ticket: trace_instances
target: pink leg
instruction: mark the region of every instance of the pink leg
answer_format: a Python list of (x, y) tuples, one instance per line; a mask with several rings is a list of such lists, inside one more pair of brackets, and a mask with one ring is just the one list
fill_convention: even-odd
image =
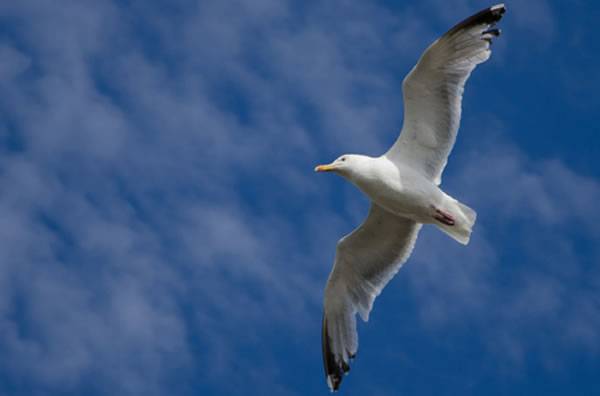
[(433, 217), (437, 220), (444, 224), (451, 226), (455, 225), (455, 220), (450, 214), (439, 209), (435, 209), (436, 213)]

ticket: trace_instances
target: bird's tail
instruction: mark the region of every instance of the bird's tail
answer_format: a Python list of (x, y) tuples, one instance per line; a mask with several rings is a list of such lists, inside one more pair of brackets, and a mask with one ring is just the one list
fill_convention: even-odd
[(466, 245), (469, 243), (471, 232), (476, 220), (477, 214), (473, 209), (455, 200), (454, 201), (449, 211), (454, 219), (454, 224), (452, 225), (437, 222), (436, 224), (441, 230), (461, 244)]

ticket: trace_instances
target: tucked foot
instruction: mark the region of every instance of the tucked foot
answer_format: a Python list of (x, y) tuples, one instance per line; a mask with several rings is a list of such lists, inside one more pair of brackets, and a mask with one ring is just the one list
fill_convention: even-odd
[(449, 226), (454, 226), (455, 224), (455, 220), (450, 214), (439, 209), (435, 209), (436, 214), (433, 215), (434, 219), (438, 220), (440, 222)]

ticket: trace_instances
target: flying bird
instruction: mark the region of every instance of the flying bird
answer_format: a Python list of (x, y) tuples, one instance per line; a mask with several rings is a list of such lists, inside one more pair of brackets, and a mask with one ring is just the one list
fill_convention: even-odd
[(483, 10), (459, 23), (428, 47), (403, 81), (404, 121), (400, 136), (386, 153), (376, 158), (363, 155), (349, 154), (343, 155), (330, 164), (317, 166), (314, 171), (337, 173), (349, 181), (370, 198), (371, 204), (368, 216), (360, 226), (338, 241), (334, 264), (324, 292), (324, 309), (322, 325), (322, 348), (325, 373), (330, 390), (336, 391), (357, 352), (358, 338), (356, 327), (356, 313), (366, 322), (375, 298), (410, 256), (422, 224), (433, 224), (461, 244), (467, 245), (477, 216), (475, 211), (447, 194), (439, 187), (443, 170), (455, 141), (460, 122), (462, 97), (465, 83), (474, 68), (490, 57), (492, 39), (500, 35), (500, 30), (493, 28), (505, 12), (505, 5), (499, 4)]

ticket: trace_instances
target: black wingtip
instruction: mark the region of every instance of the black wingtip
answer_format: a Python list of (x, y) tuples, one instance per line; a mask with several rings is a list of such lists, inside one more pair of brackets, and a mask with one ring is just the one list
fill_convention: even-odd
[(325, 315), (323, 315), (322, 326), (322, 349), (324, 368), (327, 381), (332, 392), (336, 392), (338, 390), (344, 375), (349, 372), (350, 368), (348, 364), (342, 360), (341, 362), (337, 362), (331, 349), (330, 340), (327, 328), (327, 321)]
[(482, 34), (489, 35), (496, 37), (500, 36), (502, 30), (495, 28), (487, 30)]
[(450, 29), (445, 35), (451, 35), (457, 33), (457, 32), (474, 26), (483, 25), (488, 25), (492, 26), (500, 20), (506, 11), (506, 8), (504, 4), (498, 4), (482, 10), (479, 12), (467, 18)]

